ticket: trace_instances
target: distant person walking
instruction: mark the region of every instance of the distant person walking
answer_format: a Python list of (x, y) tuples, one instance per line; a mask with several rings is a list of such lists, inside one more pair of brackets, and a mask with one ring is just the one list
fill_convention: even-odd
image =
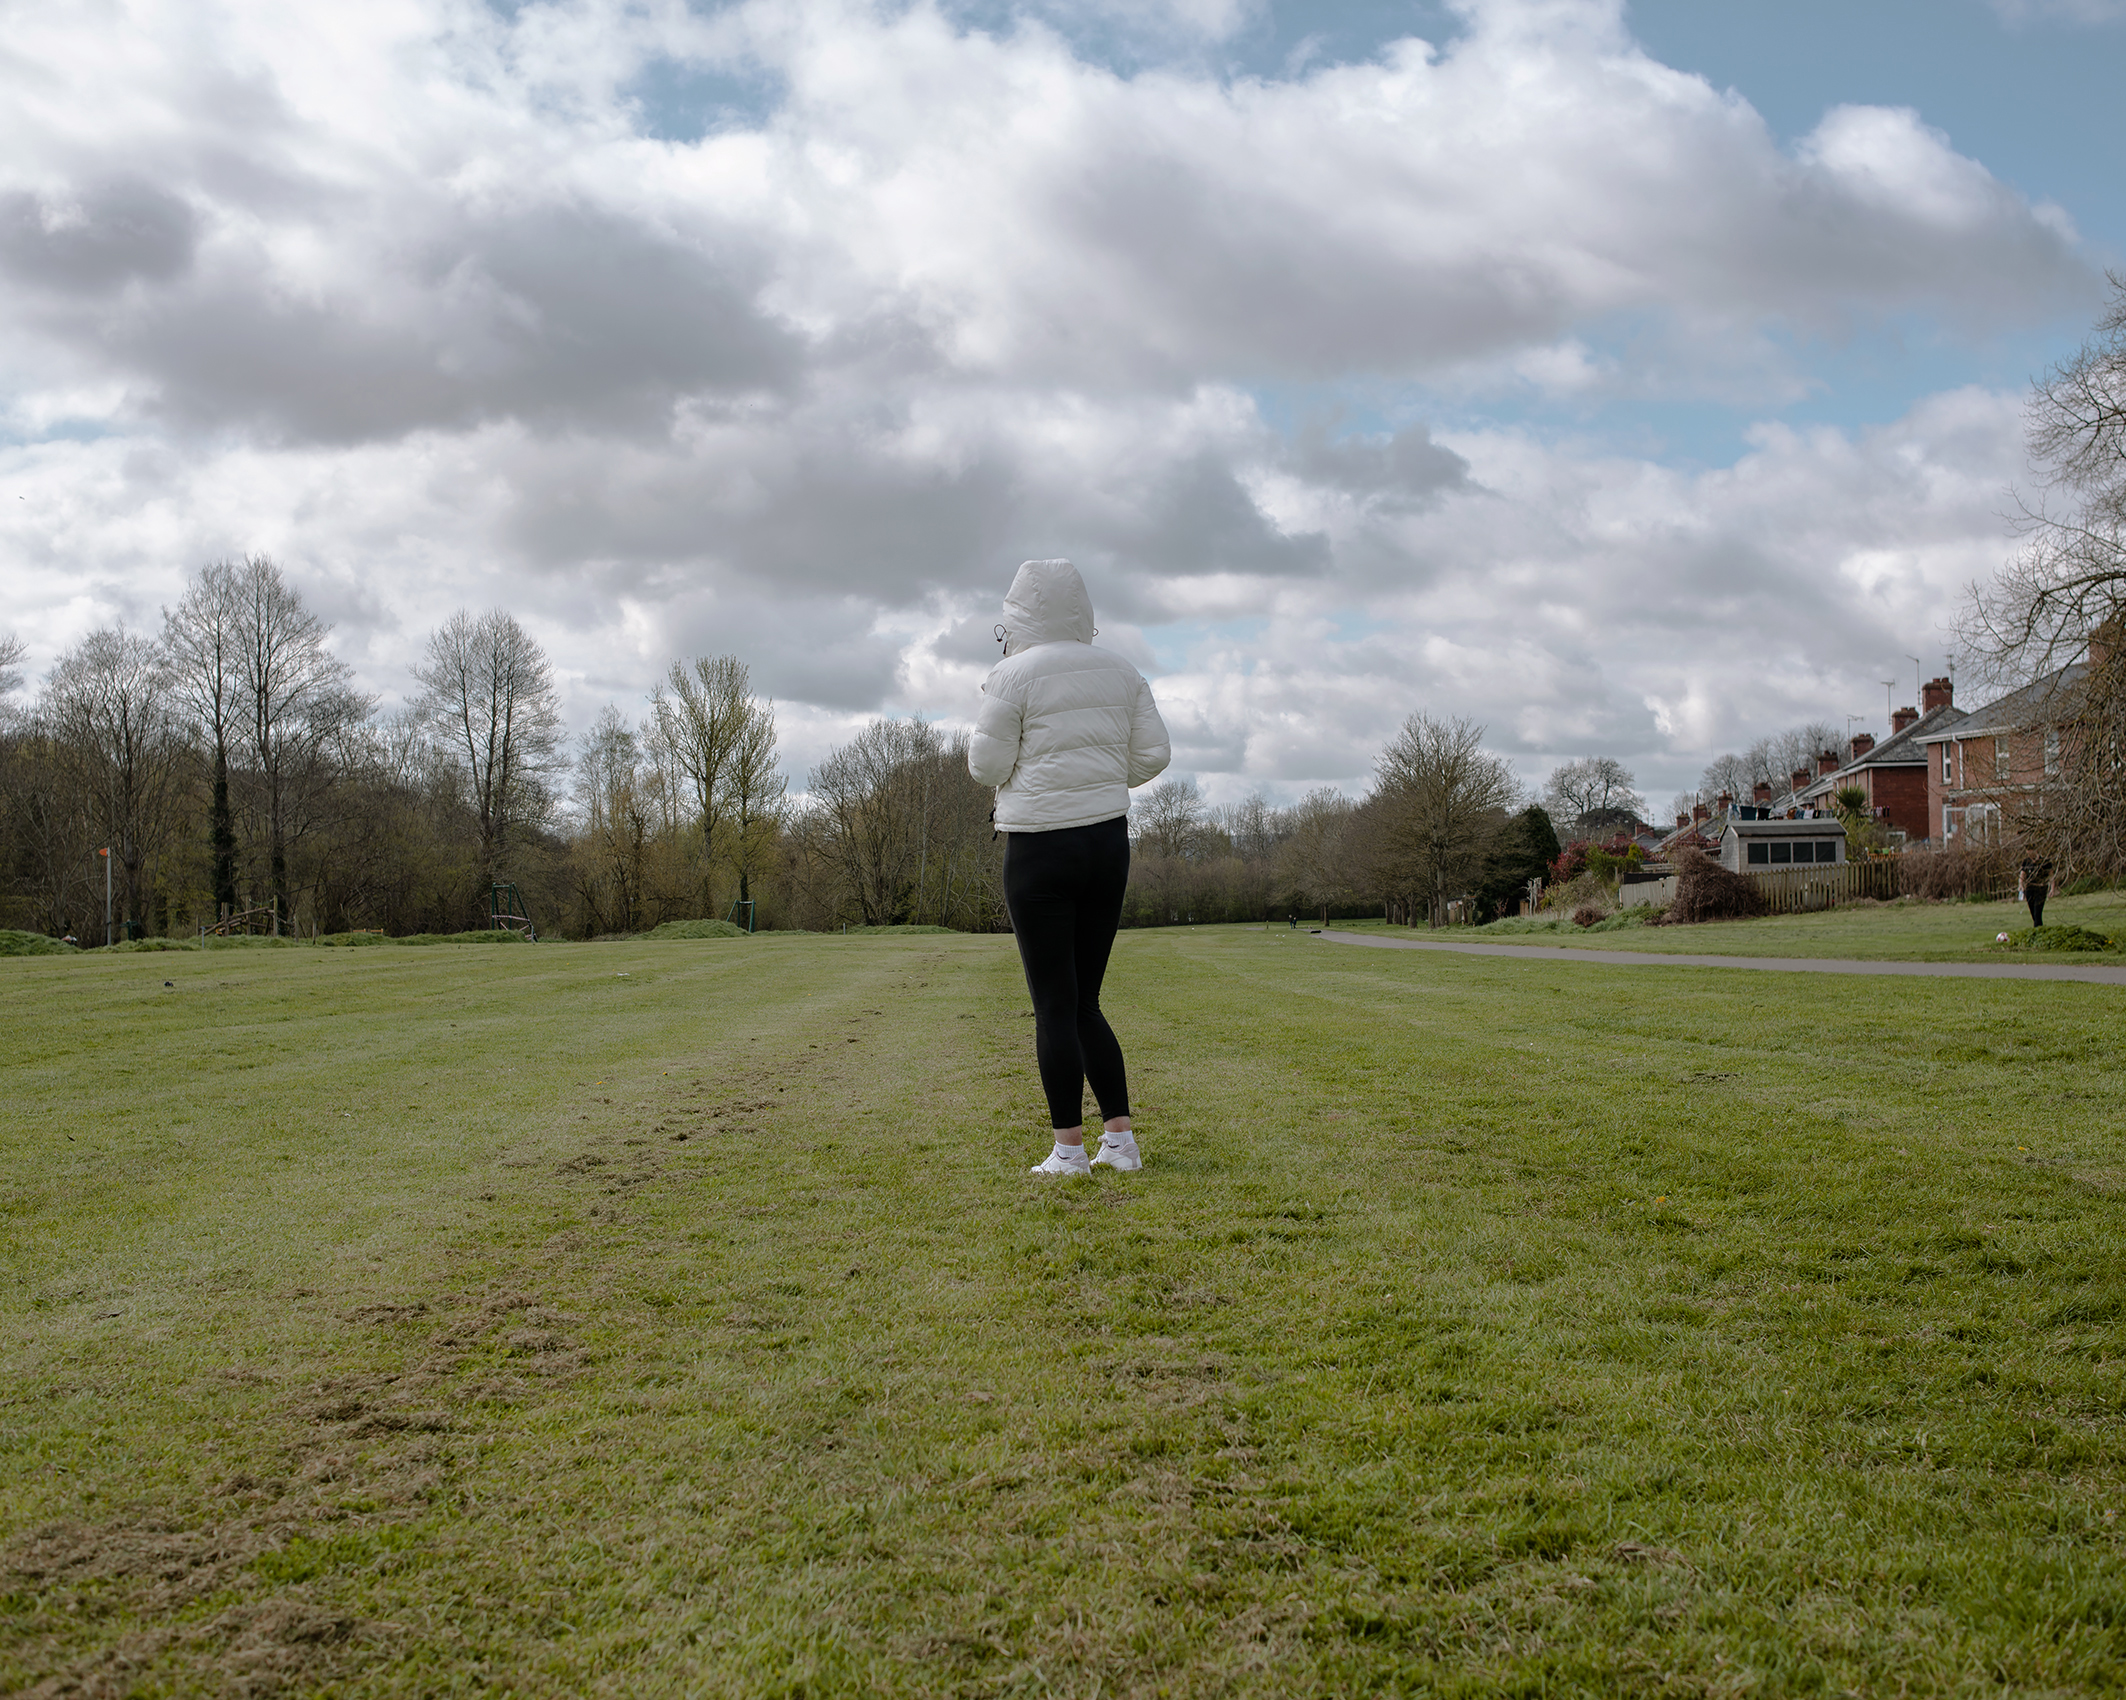
[[(1004, 603), (1003, 658), (988, 676), (968, 759), (973, 778), (996, 789), (995, 824), (1006, 836), (1004, 879), (1006, 903), (1034, 1007), (1037, 1063), (1054, 1130), (1054, 1149), (1031, 1173), (1046, 1177), (1089, 1176), (1094, 1161), (1125, 1172), (1142, 1167), (1130, 1115), (1123, 1052), (1098, 1003), (1130, 869), (1127, 791), (1158, 776), (1171, 759), (1168, 735), (1146, 681), (1125, 658), (1094, 645), (1093, 611), (1082, 577), (1067, 559), (1021, 564)], [(1088, 1080), (1105, 1121), (1100, 1150), (1089, 1161), (1084, 1147), (1083, 1092)]]
[(2026, 903), (2034, 927), (2043, 925), (2043, 913), (2052, 873), (2050, 862), (2026, 860), (2021, 863), (2019, 873), (2019, 894)]

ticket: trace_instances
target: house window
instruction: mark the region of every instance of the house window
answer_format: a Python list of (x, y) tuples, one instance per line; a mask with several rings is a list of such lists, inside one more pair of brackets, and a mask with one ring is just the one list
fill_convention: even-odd
[(2010, 740), (2005, 737), (1997, 737), (1994, 741), (1994, 776), (1996, 781), (2004, 782), (2009, 779), (2011, 770), (2010, 751)]
[(1835, 863), (1838, 858), (1838, 845), (1836, 840), (1818, 842), (1816, 849), (1816, 860), (1820, 863)]
[(2047, 727), (2044, 734), (2044, 772), (2049, 777), (2057, 777), (2060, 771), (2060, 735), (2057, 727)]
[(1945, 784), (1952, 780), (1952, 755), (1953, 745), (1945, 741), (1940, 747), (1941, 778)]
[(1777, 841), (1769, 846), (1771, 864), (1786, 864), (1791, 862), (1793, 849), (1792, 843), (1785, 841)]
[(1748, 865), (1756, 866), (1769, 864), (1770, 856), (1770, 846), (1763, 841), (1749, 842), (1746, 847), (1746, 860)]

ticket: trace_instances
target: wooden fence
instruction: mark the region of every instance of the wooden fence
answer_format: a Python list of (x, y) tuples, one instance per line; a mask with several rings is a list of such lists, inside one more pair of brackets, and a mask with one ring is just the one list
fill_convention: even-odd
[(1860, 898), (1889, 899), (1901, 894), (1901, 869), (1896, 857), (1832, 864), (1747, 872), (1766, 899), (1770, 914), (1785, 914), (1824, 909)]

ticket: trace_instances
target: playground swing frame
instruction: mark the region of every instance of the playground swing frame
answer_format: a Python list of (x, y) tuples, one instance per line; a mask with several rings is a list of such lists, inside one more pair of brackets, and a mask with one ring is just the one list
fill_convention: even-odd
[(528, 912), (528, 905), (515, 881), (492, 881), (489, 896), (489, 930), (521, 932), (527, 943), (538, 943), (535, 926)]

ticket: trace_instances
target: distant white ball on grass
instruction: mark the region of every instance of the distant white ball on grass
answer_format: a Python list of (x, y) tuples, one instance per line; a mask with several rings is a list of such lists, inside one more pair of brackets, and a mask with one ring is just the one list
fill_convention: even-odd
[(2004, 931), (1996, 934), (1996, 942), (2004, 943), (2009, 942), (2009, 934)]

